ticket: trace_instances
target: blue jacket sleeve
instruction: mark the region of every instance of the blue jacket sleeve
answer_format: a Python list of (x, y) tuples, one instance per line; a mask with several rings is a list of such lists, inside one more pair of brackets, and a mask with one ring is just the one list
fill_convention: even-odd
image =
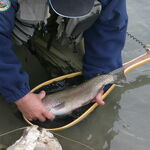
[(121, 50), (123, 49), (125, 41), (127, 25), (128, 19), (126, 11), (126, 1), (124, 0), (101, 0), (101, 2), (103, 6), (101, 14), (93, 26), (84, 33), (85, 49), (85, 53), (83, 65), (83, 71), (84, 75), (87, 79), (91, 78), (97, 74), (104, 74), (112, 71), (113, 70), (122, 66)]
[(4, 96), (7, 101), (13, 102), (19, 99), (28, 93), (30, 89), (29, 90), (28, 76), (26, 73), (22, 72), (20, 63), (16, 57), (16, 56), (12, 50), (12, 43), (10, 39), (11, 35), (14, 25), (15, 17), (17, 6), (17, 2), (14, 0), (10, 1), (12, 2), (11, 6), (8, 10), (4, 11), (0, 11), (0, 93)]

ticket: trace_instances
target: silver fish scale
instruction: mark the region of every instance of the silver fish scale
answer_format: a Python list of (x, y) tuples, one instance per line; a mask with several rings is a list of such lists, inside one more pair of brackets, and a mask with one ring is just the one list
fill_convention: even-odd
[[(47, 96), (43, 101), (43, 102), (47, 109), (55, 115), (64, 115), (70, 113), (74, 110), (86, 104), (90, 103), (90, 102), (98, 93), (105, 85), (115, 83), (113, 82), (118, 80), (118, 70), (114, 70), (116, 71), (109, 74), (103, 75), (99, 75), (86, 82), (83, 83), (76, 87), (73, 87), (69, 89), (61, 91), (48, 95)], [(120, 72), (120, 69), (119, 70)]]

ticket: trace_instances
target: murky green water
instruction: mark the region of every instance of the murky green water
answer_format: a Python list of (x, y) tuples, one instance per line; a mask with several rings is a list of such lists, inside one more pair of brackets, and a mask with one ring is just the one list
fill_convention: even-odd
[[(150, 120), (150, 95), (149, 91), (150, 87), (150, 64), (148, 64), (131, 71), (127, 76), (128, 83), (126, 83), (124, 87), (117, 88), (107, 97), (105, 106), (97, 108), (91, 115), (78, 124), (66, 130), (59, 132), (60, 134), (71, 138), (77, 140), (90, 146), (97, 150), (150, 150), (150, 126), (149, 128)], [(127, 0), (127, 5), (129, 17), (129, 24), (128, 31), (132, 33), (146, 44), (150, 44), (150, 20), (149, 16), (150, 12), (150, 1), (144, 0)], [(16, 115), (13, 111), (12, 106), (8, 105), (4, 101), (0, 100), (0, 133), (7, 131), (26, 125), (23, 121), (16, 117)], [(125, 62), (143, 53), (144, 51), (136, 42), (128, 38), (127, 39), (126, 45), (123, 53), (124, 61)], [(34, 66), (29, 68), (29, 67), (26, 68), (31, 75), (31, 81), (32, 87), (39, 83), (48, 79), (48, 77), (44, 72), (41, 67), (40, 71), (34, 67), (37, 63), (36, 58), (32, 65)], [(87, 148), (83, 147), (78, 144), (59, 138), (65, 150), (76, 150), (78, 149), (87, 150)], [(36, 69), (33, 71), (33, 67)]]

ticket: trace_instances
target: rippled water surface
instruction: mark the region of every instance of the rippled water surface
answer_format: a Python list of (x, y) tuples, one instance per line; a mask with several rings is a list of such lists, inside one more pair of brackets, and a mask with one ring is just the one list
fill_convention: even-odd
[[(131, 71), (127, 76), (128, 83), (125, 84), (124, 87), (118, 87), (107, 97), (105, 106), (97, 108), (91, 115), (78, 124), (66, 130), (59, 132), (58, 133), (67, 137), (77, 140), (90, 146), (97, 150), (150, 150), (150, 85), (150, 64), (148, 64)], [(128, 31), (147, 44), (150, 44), (150, 16), (149, 18), (150, 10), (150, 1), (146, 0), (127, 0), (127, 4), (129, 19), (129, 24)], [(0, 103), (0, 133), (16, 128), (26, 125), (23, 121), (16, 117), (15, 113), (12, 111), (12, 107), (1, 100)], [(128, 37), (123, 54), (124, 62), (125, 62), (136, 57), (144, 52), (140, 45)], [(48, 79), (41, 67), (41, 72), (36, 71), (32, 72), (32, 69), (28, 68), (28, 71), (32, 73), (31, 83), (33, 86), (47, 79)], [(79, 149), (86, 150), (89, 149), (78, 144), (59, 138), (65, 150), (75, 150)], [(36, 65), (36, 59), (35, 62)], [(36, 75), (39, 74), (39, 76)]]

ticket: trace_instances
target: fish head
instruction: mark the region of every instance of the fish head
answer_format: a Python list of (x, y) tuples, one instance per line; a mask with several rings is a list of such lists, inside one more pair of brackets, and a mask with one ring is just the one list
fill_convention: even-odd
[(124, 68), (123, 67), (115, 70), (111, 73), (109, 74), (113, 76), (113, 83), (117, 85), (124, 85), (122, 84), (126, 83), (126, 77), (124, 72)]

